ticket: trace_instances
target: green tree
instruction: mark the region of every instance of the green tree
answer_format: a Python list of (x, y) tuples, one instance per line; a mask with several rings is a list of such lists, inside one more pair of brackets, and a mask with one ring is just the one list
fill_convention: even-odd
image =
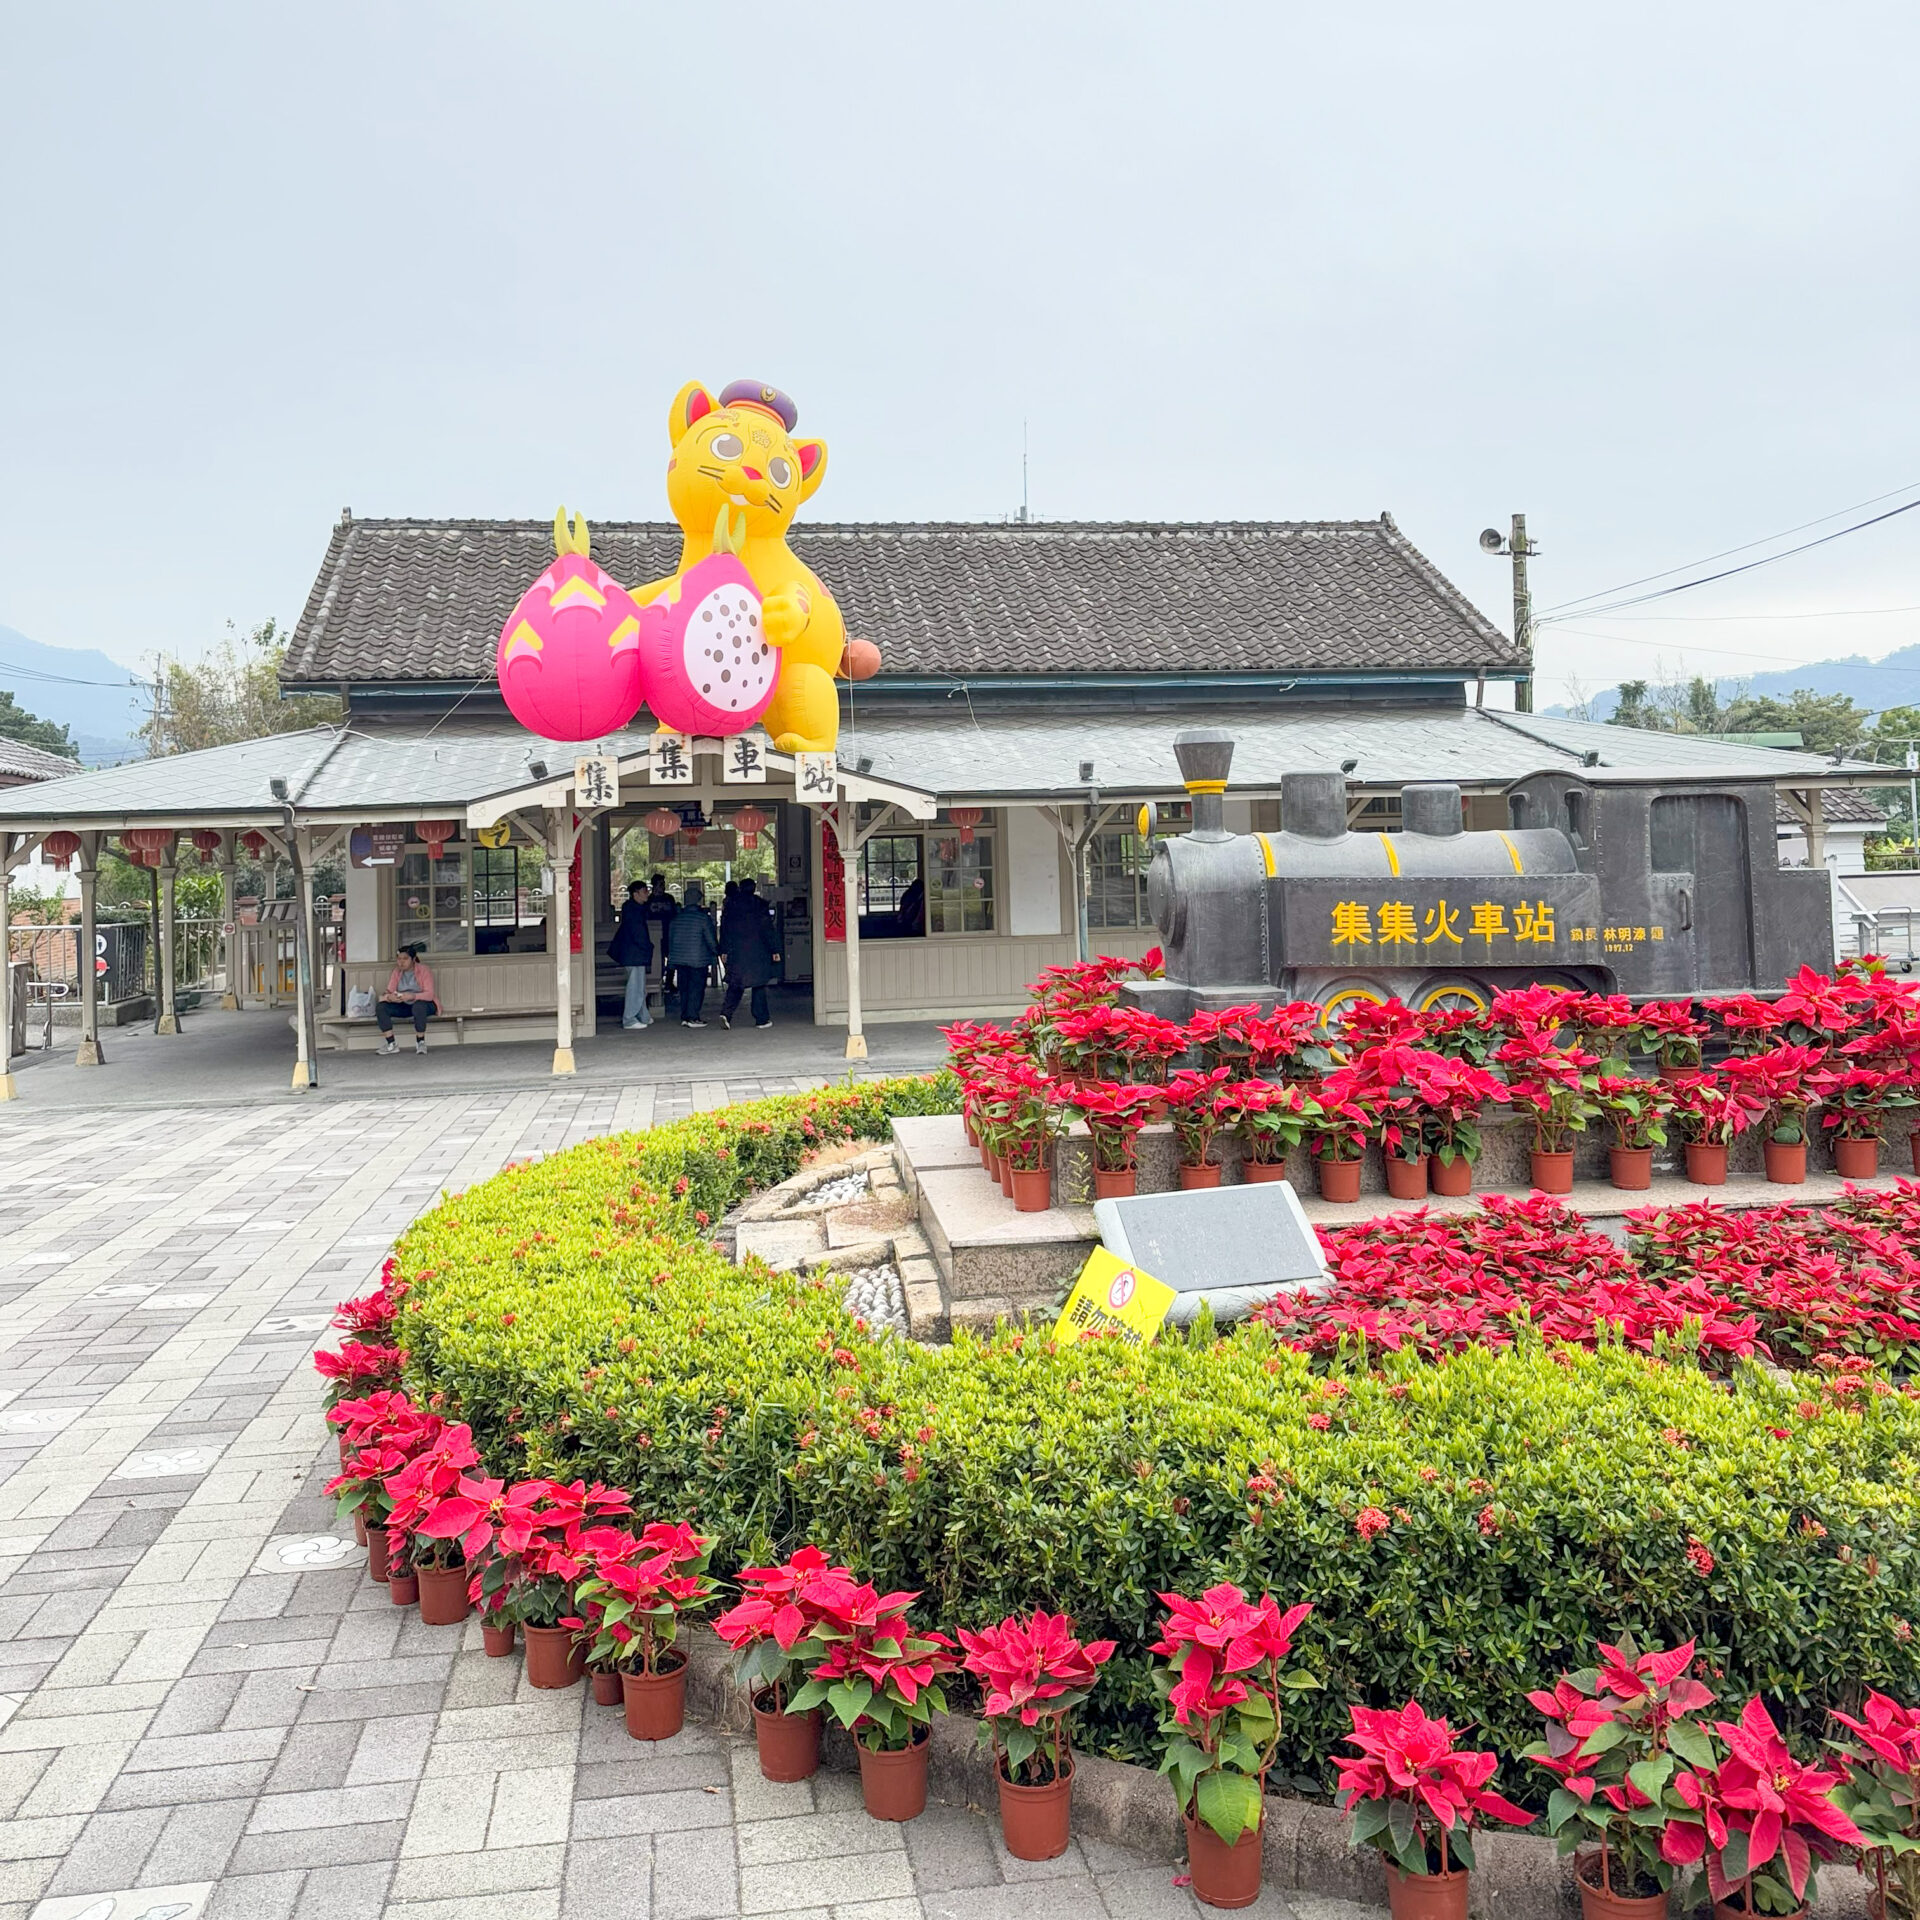
[(141, 730), (151, 758), (186, 752), (337, 722), (341, 717), (340, 703), (332, 696), (316, 695), (282, 698), (278, 680), (286, 643), (271, 618), (241, 637), (230, 621), (224, 642), (193, 663), (162, 655), (155, 665), (162, 695)]
[(70, 759), (78, 758), (77, 752), (65, 725), (40, 719), (19, 706), (10, 691), (0, 689), (0, 736)]
[(1784, 700), (1766, 696), (1742, 696), (1727, 709), (1723, 730), (1730, 732), (1799, 732), (1808, 751), (1830, 754), (1857, 749), (1865, 737), (1867, 716), (1847, 694), (1820, 694), (1808, 689), (1796, 689)]
[(1607, 724), (1643, 730), (1665, 730), (1663, 719), (1653, 702), (1649, 683), (1644, 680), (1632, 680), (1619, 684), (1616, 690), (1617, 704)]

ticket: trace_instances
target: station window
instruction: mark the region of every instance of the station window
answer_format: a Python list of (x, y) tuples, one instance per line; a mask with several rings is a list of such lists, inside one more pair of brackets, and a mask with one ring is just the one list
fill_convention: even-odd
[(944, 811), (923, 827), (877, 833), (862, 847), (860, 875), (860, 937), (882, 939), (991, 932), (995, 925), (996, 834), (992, 814), (973, 827), (970, 841), (962, 843), (960, 830)]
[(395, 945), (420, 944), (429, 956), (469, 954), (472, 950), (472, 915), (468, 880), (467, 849), (444, 845), (437, 854), (424, 848), (411, 848), (403, 853), (395, 870)]
[[(1146, 881), (1153, 849), (1130, 829), (1097, 833), (1087, 850), (1088, 928), (1145, 928), (1154, 924), (1147, 908)], [(1166, 803), (1157, 809), (1159, 830), (1157, 838), (1167, 838), (1190, 830), (1191, 803)]]

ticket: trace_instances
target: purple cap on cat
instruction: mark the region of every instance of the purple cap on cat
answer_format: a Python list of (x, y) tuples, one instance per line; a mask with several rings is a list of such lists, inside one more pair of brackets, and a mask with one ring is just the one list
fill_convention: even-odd
[(797, 423), (797, 407), (789, 397), (773, 386), (747, 380), (740, 380), (729, 384), (719, 396), (720, 407), (745, 406), (756, 408), (779, 420), (787, 432), (791, 434)]

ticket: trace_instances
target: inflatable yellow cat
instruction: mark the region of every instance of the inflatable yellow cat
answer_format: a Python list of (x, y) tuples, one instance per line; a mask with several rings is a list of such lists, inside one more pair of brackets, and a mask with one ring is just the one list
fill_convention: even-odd
[(798, 411), (788, 396), (769, 386), (742, 381), (727, 386), (716, 401), (698, 381), (683, 386), (671, 405), (667, 492), (672, 513), (684, 536), (676, 574), (632, 588), (634, 600), (646, 606), (713, 552), (717, 526), (746, 524), (736, 551), (763, 600), (764, 633), (782, 651), (777, 686), (763, 721), (777, 752), (827, 752), (837, 744), (838, 707), (835, 673), (864, 678), (878, 668), (878, 652), (867, 642), (848, 643), (841, 613), (827, 589), (787, 546), (786, 534), (799, 504), (814, 495), (826, 472), (825, 442), (792, 438)]

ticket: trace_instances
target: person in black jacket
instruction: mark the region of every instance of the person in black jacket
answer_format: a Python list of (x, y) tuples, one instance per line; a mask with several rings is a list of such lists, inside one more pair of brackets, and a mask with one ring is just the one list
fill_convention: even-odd
[(661, 979), (664, 999), (674, 989), (671, 969), (665, 962), (666, 932), (679, 907), (670, 891), (665, 874), (657, 872), (652, 875), (650, 889), (645, 902), (645, 910), (651, 926), (653, 941), (662, 958)]
[(740, 882), (731, 917), (723, 919), (719, 945), (726, 964), (726, 987), (721, 1014), (722, 1024), (729, 1027), (744, 993), (750, 991), (753, 1019), (761, 1030), (772, 1026), (767, 986), (773, 981), (779, 957), (776, 925), (771, 908), (757, 896), (756, 882), (748, 877)]
[(622, 904), (617, 928), (609, 947), (609, 960), (626, 969), (627, 977), (622, 1025), (625, 1030), (641, 1030), (651, 1024), (647, 1003), (648, 970), (653, 956), (646, 886), (637, 880), (629, 884), (627, 900)]
[(719, 948), (712, 918), (705, 908), (703, 885), (697, 881), (687, 883), (682, 904), (668, 928), (665, 959), (675, 969), (682, 1026), (703, 1028), (702, 1010), (709, 968), (718, 957)]

